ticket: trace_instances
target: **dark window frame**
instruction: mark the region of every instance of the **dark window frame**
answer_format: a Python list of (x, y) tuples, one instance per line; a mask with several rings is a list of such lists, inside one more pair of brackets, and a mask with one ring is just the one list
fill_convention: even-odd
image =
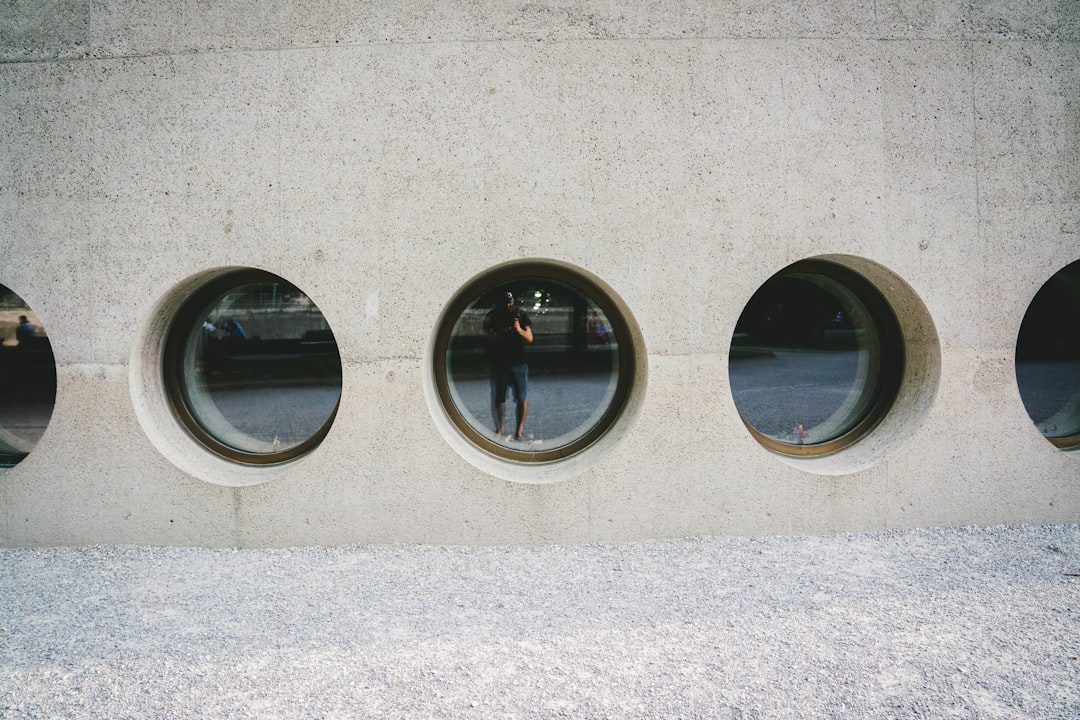
[[(820, 275), (843, 285), (863, 303), (879, 334), (881, 362), (879, 382), (870, 391), (872, 395), (865, 411), (847, 430), (831, 440), (819, 443), (803, 445), (785, 443), (758, 430), (739, 414), (743, 424), (754, 438), (767, 449), (780, 455), (792, 457), (820, 457), (837, 453), (864, 438), (883, 421), (897, 399), (904, 374), (906, 350), (902, 330), (894, 309), (878, 288), (864, 276), (840, 264), (824, 260), (808, 259), (795, 262), (769, 277), (762, 286), (773, 280), (788, 274), (803, 274)], [(749, 299), (743, 313), (749, 305)]]
[[(18, 312), (23, 311), (37, 321), (36, 326), (44, 333), (25, 341), (27, 347), (21, 347), (24, 343), (19, 341), (19, 346), (2, 348), (4, 355), (0, 364), (0, 372), (9, 374), (0, 385), (5, 393), (12, 389), (9, 385), (18, 385), (21, 390), (37, 386), (34, 381), (45, 380), (44, 387), (50, 391), (50, 404), (49, 417), (45, 424), (46, 432), (55, 412), (59, 386), (58, 367), (50, 339), (39, 316), (20, 295), (5, 285), (0, 284), (0, 296), (4, 308)], [(34, 441), (29, 450), (21, 450), (0, 440), (0, 469), (14, 468), (36, 450), (38, 441)], [(32, 373), (33, 380), (28, 384), (24, 374), (27, 370)], [(44, 361), (44, 352), (48, 354), (47, 367)], [(39, 364), (33, 360), (43, 360)], [(11, 398), (5, 398), (5, 402), (9, 402)]]
[[(559, 264), (537, 260), (512, 263), (494, 268), (478, 276), (459, 289), (447, 306), (436, 332), (432, 359), (435, 385), (443, 409), (458, 432), (475, 447), (497, 458), (529, 465), (555, 462), (584, 452), (608, 432), (622, 415), (633, 390), (638, 364), (631, 327), (616, 303), (606, 290), (583, 274)], [(586, 297), (604, 312), (618, 341), (619, 366), (615, 391), (608, 406), (598, 421), (578, 439), (553, 450), (520, 451), (495, 442), (476, 430), (456, 407), (449, 386), (446, 357), (453, 329), (464, 311), (478, 299), (498, 286), (510, 282), (525, 281), (531, 278), (554, 281), (570, 287)], [(512, 411), (508, 406), (507, 411), (512, 419)]]
[[(1076, 290), (1080, 283), (1080, 259), (1066, 265), (1053, 274), (1042, 284), (1029, 303), (1017, 332), (1017, 337), (1014, 348), (1014, 374), (1016, 374), (1016, 366), (1024, 361), (1019, 357), (1031, 350), (1020, 346), (1025, 334), (1034, 332), (1030, 326), (1045, 322), (1045, 318), (1029, 316), (1033, 310), (1041, 309), (1047, 302), (1047, 296), (1052, 297), (1056, 294), (1061, 295), (1072, 293), (1075, 304), (1080, 307), (1080, 291)], [(1063, 450), (1080, 450), (1080, 426), (1075, 434), (1052, 436), (1043, 434), (1042, 436), (1056, 447)], [(1021, 403), (1024, 407), (1024, 390), (1017, 377), (1017, 390), (1021, 397)], [(1024, 411), (1036, 426), (1037, 425), (1025, 406)], [(1045, 342), (1045, 338), (1039, 337), (1038, 340)], [(1080, 387), (1075, 391), (1080, 393)]]
[(213, 301), (231, 289), (248, 284), (271, 282), (308, 296), (292, 283), (272, 273), (256, 269), (240, 269), (223, 274), (200, 286), (182, 304), (166, 330), (161, 365), (163, 383), (173, 415), (192, 439), (212, 453), (236, 463), (257, 466), (275, 465), (293, 460), (310, 452), (324, 440), (335, 420), (341, 401), (340, 393), (333, 409), (318, 431), (300, 444), (278, 452), (258, 453), (244, 451), (221, 442), (197, 419), (188, 406), (185, 389), (184, 356), (189, 333), (196, 323), (201, 323)]

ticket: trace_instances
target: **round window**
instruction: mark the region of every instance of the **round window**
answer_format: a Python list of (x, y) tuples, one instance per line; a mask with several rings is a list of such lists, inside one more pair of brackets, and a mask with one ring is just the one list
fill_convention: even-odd
[(38, 318), (21, 298), (6, 287), (0, 285), (0, 467), (13, 466), (26, 457), (43, 435), (51, 417), (55, 402), (57, 382), (55, 361), (48, 336)]
[(880, 421), (896, 397), (903, 371), (904, 347), (897, 319), (880, 292), (862, 276), (842, 266), (821, 260), (806, 260), (791, 265), (769, 279), (750, 299), (739, 319), (730, 346), (729, 379), (735, 405), (749, 430), (765, 447), (786, 455), (821, 455), (835, 451), (859, 439)]
[(265, 272), (246, 269), (221, 276), (198, 290), (182, 307), (167, 334), (163, 368), (165, 384), (175, 413), (192, 436), (207, 448), (233, 461), (255, 464), (280, 462), (299, 456), (317, 445), (328, 431), (336, 413), (341, 392), (341, 362), (335, 338), (320, 310), (302, 291), (281, 278)]
[(1053, 275), (1033, 298), (1020, 327), (1015, 352), (1015, 369), (1018, 386), (1025, 409), (1041, 433), (1060, 448), (1080, 448), (1080, 319), (1080, 261), (1076, 261)]
[(478, 278), (463, 289), (449, 305), (435, 341), (434, 376), (442, 403), (457, 429), (475, 445), (499, 457), (528, 462), (551, 461), (577, 453), (597, 440), (619, 418), (634, 377), (634, 356), (628, 326), (611, 298), (594, 282), (561, 266), (540, 262), (509, 265)]

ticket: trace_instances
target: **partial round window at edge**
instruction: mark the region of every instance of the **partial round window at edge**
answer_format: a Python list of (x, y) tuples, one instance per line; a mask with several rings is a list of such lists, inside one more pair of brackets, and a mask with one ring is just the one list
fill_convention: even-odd
[(220, 276), (200, 288), (183, 305), (168, 331), (163, 359), (165, 383), (174, 413), (191, 436), (212, 452), (236, 462), (255, 465), (277, 463), (296, 458), (317, 446), (328, 432), (337, 411), (341, 393), (342, 368), (336, 340), (322, 312), (302, 290), (278, 276), (258, 270), (241, 270)]
[(1024, 407), (1041, 434), (1056, 446), (1065, 449), (1080, 448), (1080, 259), (1053, 275), (1034, 296), (1020, 325), (1015, 352), (1015, 370), (1018, 387)]
[(531, 260), (497, 268), (466, 285), (451, 301), (437, 332), (433, 362), (435, 382), (443, 406), (457, 430), (478, 448), (503, 459), (534, 463), (552, 461), (579, 453), (600, 438), (620, 416), (629, 395), (635, 372), (635, 358), (629, 326), (610, 295), (584, 275), (557, 264)]
[(49, 337), (39, 319), (21, 297), (7, 287), (0, 285), (0, 467), (10, 467), (20, 462), (33, 450), (45, 432), (53, 412), (57, 387), (56, 365)]
[(739, 318), (731, 341), (728, 371), (733, 400), (749, 432), (765, 447), (782, 455), (799, 456), (826, 455), (848, 446), (874, 429), (896, 399), (904, 368), (904, 345), (897, 317), (881, 293), (866, 278), (842, 265), (822, 260), (806, 260), (792, 264), (767, 280), (750, 299)]

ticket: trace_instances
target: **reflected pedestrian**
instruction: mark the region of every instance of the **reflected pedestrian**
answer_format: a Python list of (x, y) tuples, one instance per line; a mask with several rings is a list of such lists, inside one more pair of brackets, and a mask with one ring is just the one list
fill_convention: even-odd
[(227, 318), (222, 326), (222, 340), (243, 340), (247, 338), (241, 325), (233, 318)]
[(491, 374), (491, 403), (496, 435), (501, 436), (505, 429), (505, 406), (507, 390), (512, 388), (516, 407), (516, 424), (513, 440), (524, 440), (524, 423), (528, 408), (528, 369), (525, 354), (525, 346), (533, 342), (532, 323), (527, 314), (518, 307), (513, 293), (507, 292), (496, 306), (484, 318), (484, 329), (487, 340)]
[(589, 337), (592, 344), (608, 345), (609, 341), (607, 326), (598, 315), (597, 311), (593, 310), (588, 320), (587, 327)]
[(19, 323), (16, 329), (16, 339), (19, 346), (35, 337), (36, 333), (36, 328), (28, 319), (27, 315), (19, 315)]

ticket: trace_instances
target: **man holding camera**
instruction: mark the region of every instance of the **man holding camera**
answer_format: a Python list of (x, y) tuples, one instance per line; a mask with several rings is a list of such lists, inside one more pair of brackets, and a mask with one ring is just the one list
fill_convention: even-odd
[(507, 291), (501, 300), (484, 318), (484, 329), (487, 340), (491, 370), (491, 404), (497, 435), (501, 436), (505, 429), (505, 402), (508, 388), (512, 388), (516, 405), (516, 428), (512, 440), (524, 440), (524, 423), (528, 408), (528, 371), (525, 355), (525, 345), (533, 343), (532, 323), (527, 314), (518, 308), (513, 293)]

